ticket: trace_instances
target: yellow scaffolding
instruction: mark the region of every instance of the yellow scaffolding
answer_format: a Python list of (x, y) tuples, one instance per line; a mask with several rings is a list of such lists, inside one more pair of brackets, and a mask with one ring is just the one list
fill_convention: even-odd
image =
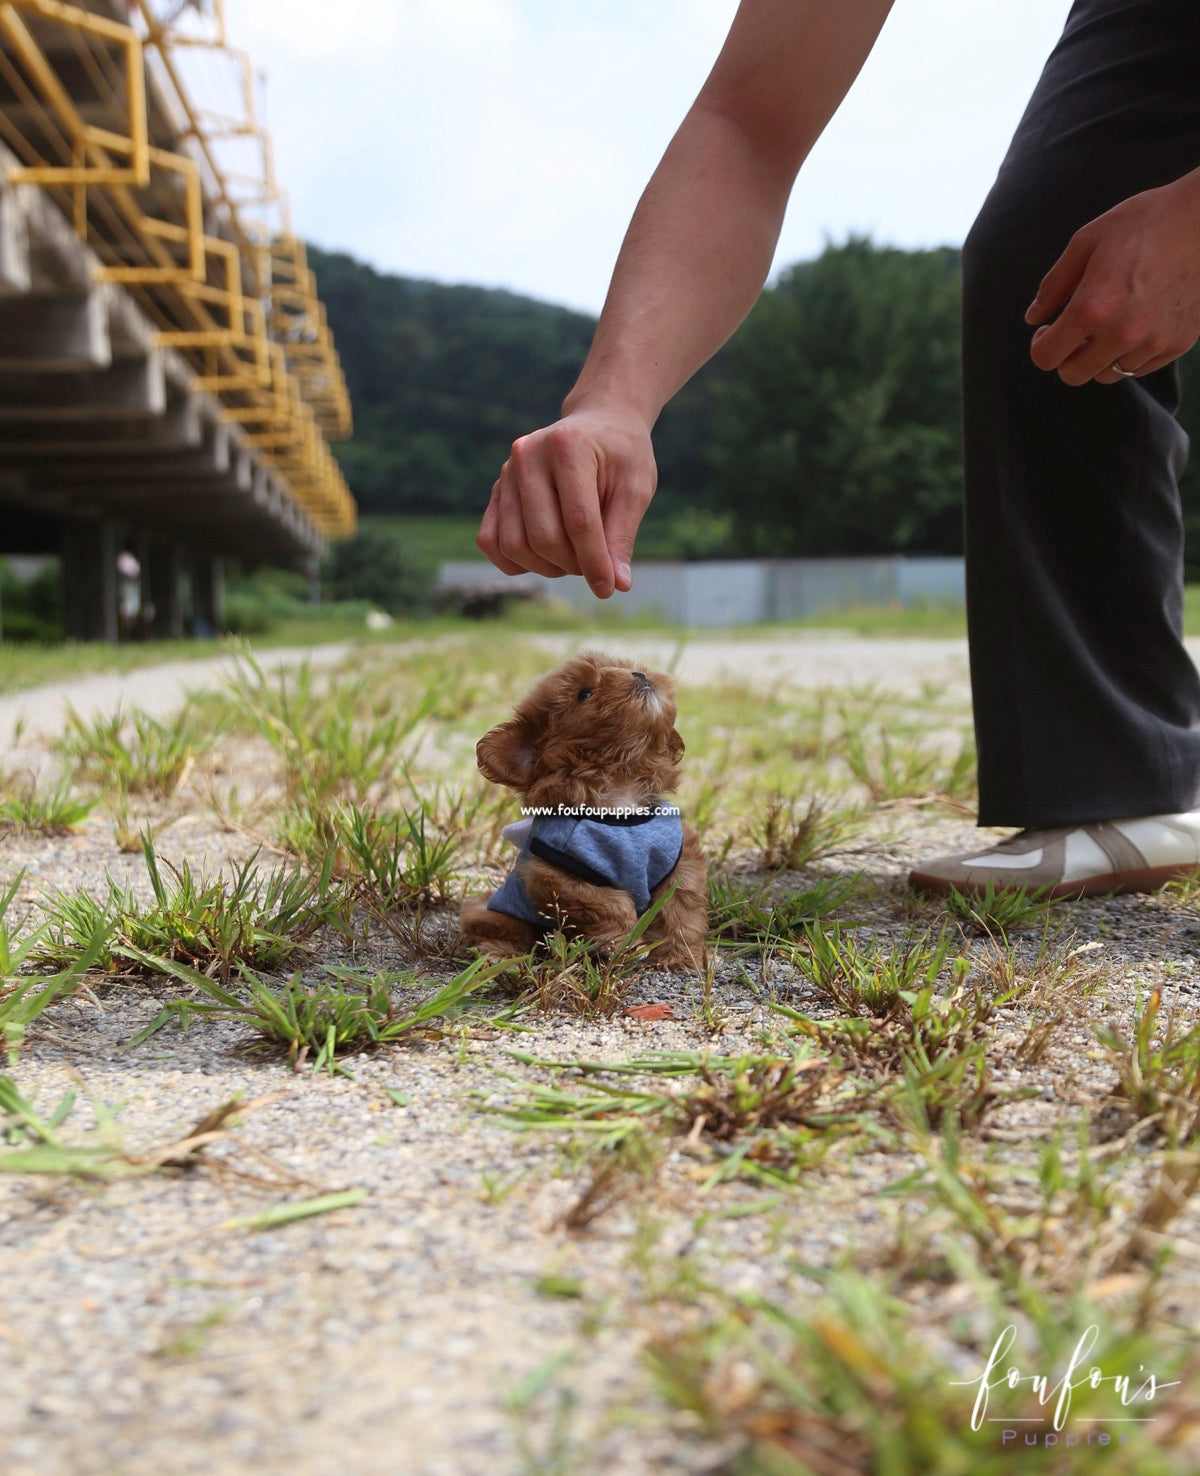
[[(100, 262), (97, 278), (126, 285), (156, 326), (157, 341), (185, 355), (194, 373), (193, 388), (215, 395), (223, 415), (282, 477), (293, 497), (326, 536), (347, 536), (355, 529), (356, 507), (325, 438), (351, 434), (351, 411), (345, 381), (303, 245), (291, 232), (286, 197), (274, 182), (271, 137), (256, 119), (251, 59), (227, 44), (223, 0), (212, 0), (212, 14), (202, 25), (161, 22), (147, 0), (86, 0), (77, 6), (57, 0), (0, 0), (0, 83), (15, 102), (0, 111), (0, 138), (20, 160), (13, 179), (43, 187), (55, 198)], [(205, 110), (189, 96), (182, 59), (203, 49), (238, 74), (241, 115)], [(256, 142), (262, 163), (257, 175), (234, 172), (220, 162), (221, 140)]]

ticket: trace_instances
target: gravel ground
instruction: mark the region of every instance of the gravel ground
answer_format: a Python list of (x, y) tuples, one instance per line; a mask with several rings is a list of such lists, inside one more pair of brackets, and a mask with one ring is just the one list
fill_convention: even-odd
[[(475, 1027), (461, 1035), (347, 1061), (352, 1079), (313, 1077), (246, 1055), (240, 1026), (203, 1024), (129, 1044), (162, 1006), (148, 985), (101, 985), (50, 1010), (33, 1029), (12, 1074), (45, 1115), (70, 1088), (78, 1102), (61, 1134), (75, 1143), (115, 1130), (133, 1153), (168, 1144), (238, 1093), (249, 1104), (241, 1125), (205, 1152), (203, 1165), (96, 1185), (47, 1176), (0, 1177), (0, 1342), (7, 1357), (0, 1392), (0, 1448), (10, 1476), (127, 1476), (219, 1471), (331, 1476), (494, 1476), (553, 1469), (628, 1475), (716, 1470), (723, 1453), (649, 1393), (637, 1356), (648, 1260), (667, 1267), (683, 1254), (722, 1285), (803, 1302), (815, 1289), (803, 1265), (885, 1265), (897, 1250), (891, 1212), (872, 1193), (918, 1166), (905, 1154), (834, 1155), (818, 1177), (745, 1217), (722, 1213), (762, 1204), (762, 1187), (700, 1188), (713, 1165), (678, 1145), (654, 1182), (579, 1234), (560, 1225), (588, 1176), (550, 1137), (520, 1136), (482, 1109), (517, 1090), (510, 1078), (547, 1079), (504, 1055), (510, 1047), (549, 1059), (621, 1059), (653, 1049), (750, 1048), (769, 1021), (765, 991), (814, 1013), (824, 1006), (782, 973), (765, 981), (728, 963), (718, 971), (706, 1020), (695, 979), (644, 973), (629, 1002), (671, 1003), (675, 1018), (652, 1022), (536, 1017), (528, 1034)], [(678, 663), (681, 682), (737, 677), (808, 685), (875, 684), (907, 695), (936, 685), (965, 698), (965, 650), (960, 642), (695, 640)], [(1088, 964), (1107, 968), (1101, 994), (1118, 1018), (1154, 982), (1188, 1018), (1200, 1007), (1195, 906), (1163, 897), (1081, 903), (1070, 912), (1077, 943), (1095, 943)], [(1018, 1144), (1098, 1099), (1112, 1073), (1087, 1057), (1095, 1042), (1081, 1019), (1034, 1066), (1011, 1065), (1009, 1084), (1036, 1087), (1037, 1096), (993, 1114), (994, 1145)], [(870, 884), (858, 921), (888, 938), (904, 928), (903, 875), (916, 856), (971, 844), (976, 832), (960, 818), (914, 809), (879, 823), (870, 850), (838, 863), (866, 871)], [(102, 887), (106, 871), (145, 886), (141, 859), (118, 853), (107, 821), (94, 819), (68, 839), (10, 838), (1, 843), (0, 876), (27, 867), (23, 897), (53, 887)], [(163, 855), (216, 864), (248, 855), (253, 846), (209, 820), (181, 819), (162, 835)], [(1185, 1323), (1200, 1318), (1194, 1266), (1200, 1228), (1194, 1207), (1176, 1222), (1181, 1258), (1164, 1283), (1164, 1310)], [(557, 1386), (570, 1392), (567, 1458), (551, 1465), (555, 1428), (550, 1394), (516, 1417), (505, 1406), (532, 1373), (558, 1357)], [(368, 1191), (360, 1205), (258, 1233), (228, 1223), (276, 1205), (347, 1189)], [(191, 665), (180, 671), (131, 673), (102, 703), (162, 701), (200, 678)], [(662, 643), (631, 636), (621, 647), (650, 661), (666, 657)], [(26, 694), (0, 703), (0, 735), (16, 703), (40, 700)], [(1018, 1042), (1025, 1022), (1016, 1010), (999, 1023)], [(929, 1284), (931, 1323), (948, 1291)], [(1126, 1182), (1130, 1201), (1152, 1181)]]

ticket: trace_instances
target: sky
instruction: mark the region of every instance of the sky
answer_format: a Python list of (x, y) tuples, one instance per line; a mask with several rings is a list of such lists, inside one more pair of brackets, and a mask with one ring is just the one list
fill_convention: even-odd
[[(642, 189), (713, 62), (736, 8), (735, 0), (331, 0), (225, 0), (229, 43), (247, 49), (266, 80), (262, 111), (274, 137), (276, 176), (288, 193), (294, 230), (324, 248), (345, 250), (379, 269), (437, 280), (497, 286), (591, 312), (599, 311), (624, 230)], [(1047, 53), (1062, 28), (1070, 0), (899, 0), (852, 92), (801, 170), (781, 236), (774, 271), (855, 233), (909, 248), (960, 243), (989, 187)]]

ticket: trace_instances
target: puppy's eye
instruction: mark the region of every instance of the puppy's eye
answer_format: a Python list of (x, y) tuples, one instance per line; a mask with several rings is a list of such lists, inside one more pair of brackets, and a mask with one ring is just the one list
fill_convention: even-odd
[(585, 700), (591, 696), (593, 689), (589, 687), (584, 687), (579, 690), (577, 694), (577, 700), (581, 702)]

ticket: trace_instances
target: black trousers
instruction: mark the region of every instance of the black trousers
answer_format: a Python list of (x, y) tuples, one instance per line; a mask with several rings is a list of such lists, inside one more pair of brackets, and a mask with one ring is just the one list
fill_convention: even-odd
[(1128, 196), (1172, 181), (1200, 166), (1200, 0), (1077, 0), (964, 250), (964, 394), (968, 613), (980, 782), (980, 824), (1030, 826), (1170, 812), (1200, 807), (1200, 679), (1182, 644), (1182, 530), (1178, 481), (1188, 442), (1174, 417), (1180, 391), (1175, 366), (1111, 386), (1070, 387), (1031, 364), (1024, 310), (1075, 230)]

